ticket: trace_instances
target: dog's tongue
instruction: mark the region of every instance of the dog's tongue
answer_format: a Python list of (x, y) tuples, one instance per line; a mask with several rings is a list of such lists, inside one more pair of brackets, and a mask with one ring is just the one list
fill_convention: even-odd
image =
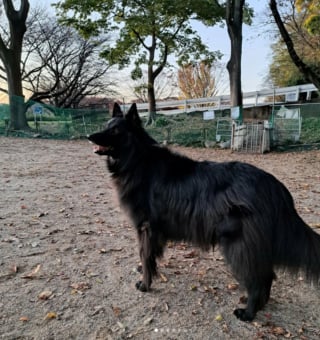
[(100, 153), (108, 150), (108, 148), (103, 146), (98, 145), (94, 145), (93, 149), (94, 153)]

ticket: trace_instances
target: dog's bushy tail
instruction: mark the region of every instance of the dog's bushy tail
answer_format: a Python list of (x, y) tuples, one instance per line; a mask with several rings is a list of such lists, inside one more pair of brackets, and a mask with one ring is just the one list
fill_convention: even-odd
[(296, 274), (303, 270), (308, 281), (319, 285), (320, 281), (320, 235), (307, 225), (298, 214), (294, 213), (286, 222), (288, 229), (286, 236), (282, 235), (284, 238), (281, 243), (278, 243), (278, 259), (282, 263), (280, 264)]

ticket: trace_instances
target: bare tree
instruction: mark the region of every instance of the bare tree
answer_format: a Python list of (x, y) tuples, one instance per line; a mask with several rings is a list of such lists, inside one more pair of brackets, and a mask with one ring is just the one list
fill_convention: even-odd
[[(177, 95), (176, 86), (176, 77), (172, 71), (164, 71), (156, 78), (154, 86), (155, 96), (156, 100), (159, 100), (171, 97), (172, 96)], [(138, 101), (143, 102), (148, 102), (148, 86), (147, 75), (145, 72), (142, 77), (134, 82), (133, 86), (129, 87)]]
[(9, 28), (7, 36), (3, 35), (3, 30), (0, 34), (0, 58), (2, 62), (1, 71), (1, 78), (6, 80), (8, 86), (8, 90), (10, 106), (10, 128), (18, 130), (21, 129), (28, 129), (28, 124), (26, 118), (24, 107), (24, 101), (22, 84), (21, 59), (23, 39), (26, 31), (26, 22), (29, 10), (29, 0), (21, 0), (19, 9), (15, 8), (12, 0), (3, 0), (3, 5), (5, 16), (7, 19)]
[(106, 61), (98, 56), (105, 39), (92, 39), (86, 40), (79, 35), (74, 29), (59, 25), (54, 18), (48, 19), (47, 15), (38, 10), (31, 15), (33, 19), (25, 38), (25, 49), (23, 63), (23, 75), (24, 85), (27, 90), (32, 93), (30, 99), (36, 101), (46, 101), (58, 107), (77, 107), (84, 97), (110, 93), (113, 82), (108, 78), (110, 67)]

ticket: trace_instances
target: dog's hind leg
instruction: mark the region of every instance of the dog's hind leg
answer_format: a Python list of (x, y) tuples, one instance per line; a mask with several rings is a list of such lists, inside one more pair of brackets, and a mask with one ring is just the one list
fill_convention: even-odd
[(273, 271), (271, 249), (266, 238), (259, 234), (259, 230), (250, 229), (251, 225), (249, 220), (244, 221), (239, 213), (234, 213), (224, 217), (217, 229), (218, 240), (227, 261), (231, 267), (232, 272), (239, 281), (244, 284), (248, 294), (247, 308), (237, 309), (233, 312), (241, 321), (249, 321), (253, 320), (256, 314), (268, 301), (270, 294), (271, 286), (275, 275)]
[(272, 282), (275, 277), (274, 273), (271, 271), (265, 273), (264, 277), (255, 277), (253, 276), (245, 279), (245, 284), (248, 294), (247, 307), (243, 308), (235, 309), (234, 313), (236, 317), (243, 321), (252, 321), (256, 315), (257, 311), (261, 310), (268, 301), (270, 296), (270, 292), (272, 284)]
[[(234, 313), (236, 317), (243, 321), (252, 321), (259, 310), (261, 310), (268, 301), (270, 296), (270, 292), (273, 280), (275, 277), (272, 267), (268, 262), (259, 258), (259, 254), (252, 252), (244, 245), (241, 239), (230, 244), (227, 249), (225, 247), (224, 252), (227, 261), (230, 265), (232, 271), (237, 279), (244, 284), (248, 295), (246, 308), (240, 308), (235, 310)], [(264, 252), (263, 248), (260, 252)]]
[(157, 275), (157, 265), (156, 261), (157, 257), (162, 256), (163, 252), (163, 247), (158, 236), (156, 232), (152, 231), (149, 223), (145, 222), (138, 228), (138, 233), (140, 248), (140, 257), (142, 265), (142, 270), (143, 280), (136, 282), (136, 288), (141, 291), (145, 292), (149, 290), (152, 283), (152, 278)]

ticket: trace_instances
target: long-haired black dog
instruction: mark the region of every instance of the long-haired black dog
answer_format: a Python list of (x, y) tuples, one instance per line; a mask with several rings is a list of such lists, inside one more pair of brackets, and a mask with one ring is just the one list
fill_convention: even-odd
[(232, 162), (218, 163), (205, 161), (199, 162), (175, 153), (161, 146), (147, 134), (138, 115), (136, 105), (132, 105), (127, 114), (123, 114), (118, 104), (115, 104), (112, 119), (108, 122), (105, 130), (88, 136), (89, 140), (96, 144), (95, 150), (97, 154), (107, 155), (107, 165), (116, 186), (122, 206), (127, 210), (138, 233), (143, 273), (143, 280), (136, 283), (136, 287), (141, 291), (148, 291), (157, 272), (157, 259), (163, 255), (164, 248), (168, 240), (182, 240), (190, 242), (206, 250), (218, 243), (234, 275), (246, 288), (248, 295), (247, 307), (243, 309), (235, 309), (234, 314), (243, 321), (253, 320), (256, 314), (268, 302), (272, 282), (275, 277), (274, 271), (277, 267), (288, 269), (294, 273), (303, 270), (310, 281), (319, 283), (320, 273), (320, 236), (311, 229), (299, 216), (295, 209), (292, 197), (284, 185), (271, 175), (251, 165), (240, 162)]

